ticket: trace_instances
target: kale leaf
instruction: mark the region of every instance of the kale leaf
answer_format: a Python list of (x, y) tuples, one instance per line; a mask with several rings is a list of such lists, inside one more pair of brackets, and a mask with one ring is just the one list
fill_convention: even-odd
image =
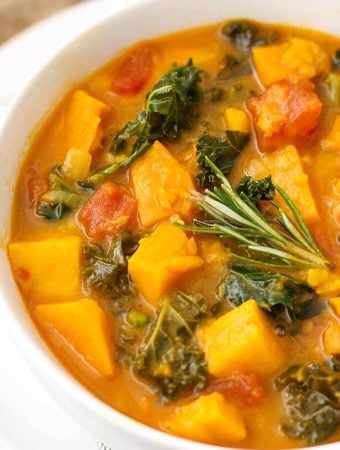
[(48, 220), (59, 220), (72, 210), (77, 209), (83, 204), (87, 197), (82, 193), (77, 192), (76, 186), (66, 181), (63, 175), (61, 166), (56, 165), (50, 170), (48, 176), (49, 186), (50, 188), (39, 197), (36, 211), (38, 215)]
[(337, 49), (335, 53), (332, 60), (332, 66), (335, 70), (339, 71), (340, 69), (340, 49)]
[(164, 298), (158, 311), (157, 315), (152, 324), (143, 346), (140, 350), (134, 365), (134, 371), (155, 384), (163, 399), (169, 399), (189, 387), (193, 387), (197, 390), (203, 389), (206, 383), (207, 371), (205, 357), (196, 340), (194, 334), (196, 327), (207, 314), (207, 309), (202, 297), (198, 295), (189, 295), (179, 292), (172, 296)]
[(37, 210), (37, 214), (42, 217), (48, 220), (59, 220), (65, 216), (70, 210), (70, 208), (65, 205), (61, 203), (50, 203), (42, 201), (38, 204)]
[(282, 397), (288, 419), (282, 426), (284, 433), (291, 438), (298, 438), (303, 439), (310, 444), (314, 444), (330, 437), (339, 429), (340, 423), (340, 374), (330, 370), (326, 365), (311, 364), (307, 366), (297, 365), (291, 367), (285, 372), (276, 378), (275, 383), (276, 389), (281, 392)]
[(204, 132), (199, 138), (196, 145), (198, 158), (197, 160), (199, 171), (196, 177), (198, 184), (203, 187), (211, 187), (215, 185), (217, 181), (216, 175), (206, 162), (206, 156), (221, 170), (224, 175), (228, 175), (233, 165), (236, 158), (248, 142), (250, 137), (249, 133), (245, 133), (237, 131), (227, 130), (224, 136), (215, 136), (211, 135), (207, 132)]
[(237, 263), (233, 263), (230, 272), (220, 288), (220, 293), (228, 300), (235, 305), (238, 306), (250, 299), (256, 300), (261, 307), (268, 311), (275, 317), (284, 312), (290, 320), (302, 318), (306, 315), (306, 311), (310, 309), (316, 298), (316, 293), (310, 286), (287, 275), (267, 271), (254, 267), (244, 265)]
[(156, 83), (146, 98), (146, 108), (138, 114), (134, 122), (127, 122), (123, 129), (115, 135), (111, 151), (115, 154), (127, 149), (128, 145), (131, 149), (129, 156), (121, 162), (102, 168), (90, 177), (90, 181), (96, 184), (100, 183), (105, 177), (130, 164), (147, 150), (155, 140), (164, 138), (175, 139), (179, 137), (183, 130), (190, 129), (198, 117), (197, 106), (202, 94), (199, 84), (201, 80), (201, 69), (197, 68), (190, 59), (186, 65), (179, 67), (175, 66)]
[(100, 245), (96, 244), (88, 245), (83, 247), (83, 254), (85, 258), (85, 266), (83, 270), (86, 286), (91, 290), (97, 291), (110, 292), (115, 297), (131, 293), (133, 286), (127, 271), (127, 264), (128, 256), (132, 255), (137, 248), (138, 244), (138, 237), (130, 235), (126, 233), (121, 233), (115, 237), (107, 250), (104, 250)]
[(241, 180), (238, 187), (237, 186), (237, 191), (239, 194), (243, 193), (255, 204), (262, 200), (272, 200), (275, 195), (275, 187), (273, 183), (270, 175), (260, 180), (256, 180), (249, 176), (244, 176)]
[(270, 45), (276, 42), (278, 38), (277, 32), (272, 30), (265, 34), (261, 36), (257, 27), (254, 23), (247, 21), (232, 21), (223, 26), (221, 32), (223, 37), (230, 41), (234, 47), (244, 52), (248, 52), (252, 47), (257, 46), (261, 46)]

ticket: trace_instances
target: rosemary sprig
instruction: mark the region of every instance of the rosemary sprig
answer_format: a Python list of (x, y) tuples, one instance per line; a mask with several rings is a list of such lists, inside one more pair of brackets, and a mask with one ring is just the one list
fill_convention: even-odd
[[(193, 225), (189, 226), (179, 221), (175, 222), (184, 229), (196, 233), (211, 234), (218, 235), (222, 238), (230, 238), (240, 242), (247, 252), (246, 256), (234, 255), (235, 257), (251, 264), (259, 264), (274, 268), (301, 269), (321, 266), (331, 268), (335, 266), (325, 258), (318, 247), (295, 205), (281, 187), (274, 186), (292, 215), (292, 219), (288, 216), (281, 206), (274, 201), (270, 201), (271, 205), (276, 209), (278, 214), (268, 219), (243, 192), (239, 193), (233, 190), (228, 180), (214, 163), (206, 156), (206, 163), (216, 175), (220, 182), (220, 186), (206, 190), (204, 195), (194, 192), (194, 198), (200, 209), (211, 219), (207, 220), (194, 220)], [(254, 253), (266, 256), (265, 260), (254, 258), (250, 255)], [(277, 222), (280, 226), (274, 226), (273, 222)]]

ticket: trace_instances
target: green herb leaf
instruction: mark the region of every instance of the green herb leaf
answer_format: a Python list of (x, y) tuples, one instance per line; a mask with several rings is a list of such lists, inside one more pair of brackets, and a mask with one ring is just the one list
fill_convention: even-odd
[(302, 317), (306, 311), (316, 299), (316, 293), (310, 286), (287, 275), (275, 273), (252, 267), (234, 263), (226, 279), (222, 284), (220, 288), (221, 294), (234, 305), (238, 306), (250, 299), (256, 300), (260, 306), (268, 311), (275, 317), (282, 314), (283, 311), (291, 321)]
[[(261, 260), (261, 265), (269, 267), (295, 269), (299, 269), (319, 266), (324, 267), (335, 268), (333, 264), (324, 257), (314, 240), (300, 213), (290, 198), (279, 186), (274, 186), (294, 218), (289, 217), (279, 204), (270, 201), (270, 206), (277, 210), (277, 217), (265, 217), (262, 213), (244, 193), (239, 194), (234, 190), (223, 173), (209, 157), (204, 156), (206, 166), (212, 170), (213, 174), (220, 182), (220, 186), (216, 186), (211, 190), (206, 190), (204, 196), (197, 192), (193, 194), (199, 207), (209, 219), (205, 220), (194, 220), (193, 225), (189, 226), (180, 221), (173, 221), (182, 228), (195, 233), (218, 235), (223, 238), (234, 239), (243, 245), (244, 249), (248, 252), (248, 256), (233, 255), (237, 258), (250, 264), (258, 264)], [(259, 255), (265, 255), (266, 259), (255, 259), (250, 256), (253, 252)], [(280, 227), (276, 226), (279, 221)]]
[(207, 132), (204, 132), (199, 138), (197, 142), (197, 150), (199, 171), (196, 177), (197, 181), (200, 186), (207, 187), (213, 186), (218, 180), (214, 172), (206, 161), (207, 156), (221, 171), (224, 175), (228, 175), (234, 163), (236, 158), (248, 142), (250, 137), (249, 133), (245, 133), (237, 131), (227, 130), (224, 136), (215, 136), (211, 135)]
[(197, 326), (206, 315), (206, 306), (201, 296), (187, 295), (179, 291), (176, 295), (164, 298), (158, 311), (157, 316), (153, 322), (146, 340), (139, 353), (134, 366), (135, 371), (143, 377), (152, 381), (156, 386), (163, 398), (172, 397), (189, 387), (201, 390), (205, 386), (207, 375), (207, 369), (204, 354), (198, 345), (194, 336), (194, 331)]
[(132, 292), (133, 288), (127, 269), (127, 258), (137, 249), (139, 236), (131, 236), (126, 233), (123, 233), (116, 236), (106, 251), (99, 244), (94, 244), (83, 247), (83, 254), (85, 257), (85, 265), (83, 272), (86, 284), (89, 289), (95, 291), (106, 291), (111, 293), (113, 297), (117, 297), (121, 295), (126, 295)]
[(175, 66), (156, 83), (146, 98), (146, 105), (145, 110), (138, 114), (134, 122), (128, 122), (125, 126), (115, 137), (111, 152), (118, 153), (129, 146), (131, 150), (128, 158), (119, 163), (102, 168), (90, 177), (90, 181), (97, 184), (103, 181), (105, 177), (114, 173), (121, 168), (126, 167), (146, 151), (155, 140), (164, 138), (175, 139), (179, 137), (183, 130), (190, 129), (197, 118), (197, 104), (201, 97), (201, 90), (199, 86), (201, 70), (193, 65), (191, 58), (186, 65), (179, 67)]
[(340, 49), (337, 49), (335, 53), (332, 60), (332, 65), (335, 70), (340, 70)]
[(256, 46), (260, 46), (271, 45), (278, 41), (278, 34), (275, 30), (271, 30), (264, 35), (260, 34), (258, 28), (254, 23), (247, 21), (232, 21), (223, 26), (221, 32), (223, 37), (230, 41), (234, 47), (244, 52), (248, 52), (252, 47)]
[(57, 204), (53, 203), (41, 202), (38, 207), (37, 210), (37, 214), (42, 217), (43, 217), (48, 220), (59, 220), (65, 216), (70, 210), (68, 207), (62, 204), (58, 203)]
[(340, 107), (340, 73), (333, 71), (334, 72), (329, 72), (323, 80), (322, 83), (325, 85), (328, 92), (329, 97), (333, 105), (332, 106), (336, 108)]
[(286, 435), (292, 438), (304, 439), (309, 444), (314, 444), (324, 440), (335, 434), (339, 428), (340, 424), (340, 377), (338, 373), (330, 371), (325, 364), (321, 365), (311, 364), (308, 366), (297, 365), (291, 367), (285, 372), (275, 379), (275, 388), (282, 393), (282, 397), (288, 419), (287, 423), (283, 424), (282, 428)]
[(271, 175), (259, 180), (256, 180), (249, 176), (244, 176), (241, 180), (237, 189), (237, 193), (240, 194), (242, 193), (246, 195), (249, 200), (256, 204), (261, 200), (273, 200), (275, 193), (275, 188), (272, 182)]

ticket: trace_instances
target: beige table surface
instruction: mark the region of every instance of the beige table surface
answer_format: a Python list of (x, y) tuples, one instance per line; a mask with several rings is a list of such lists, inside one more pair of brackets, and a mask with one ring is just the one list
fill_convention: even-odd
[(7, 39), (36, 21), (41, 19), (61, 9), (83, 1), (84, 0), (0, 0), (0, 44)]

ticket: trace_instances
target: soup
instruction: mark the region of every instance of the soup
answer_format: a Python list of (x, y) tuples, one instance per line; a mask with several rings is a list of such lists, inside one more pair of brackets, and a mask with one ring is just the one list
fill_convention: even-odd
[(249, 448), (291, 448), (339, 440), (340, 300), (340, 49), (340, 39), (314, 31), (238, 20), (183, 32), (136, 44), (69, 92), (36, 131), (17, 181), (8, 256), (27, 309), (45, 341), (64, 365), (82, 384), (111, 406), (141, 422), (174, 435), (211, 444)]

